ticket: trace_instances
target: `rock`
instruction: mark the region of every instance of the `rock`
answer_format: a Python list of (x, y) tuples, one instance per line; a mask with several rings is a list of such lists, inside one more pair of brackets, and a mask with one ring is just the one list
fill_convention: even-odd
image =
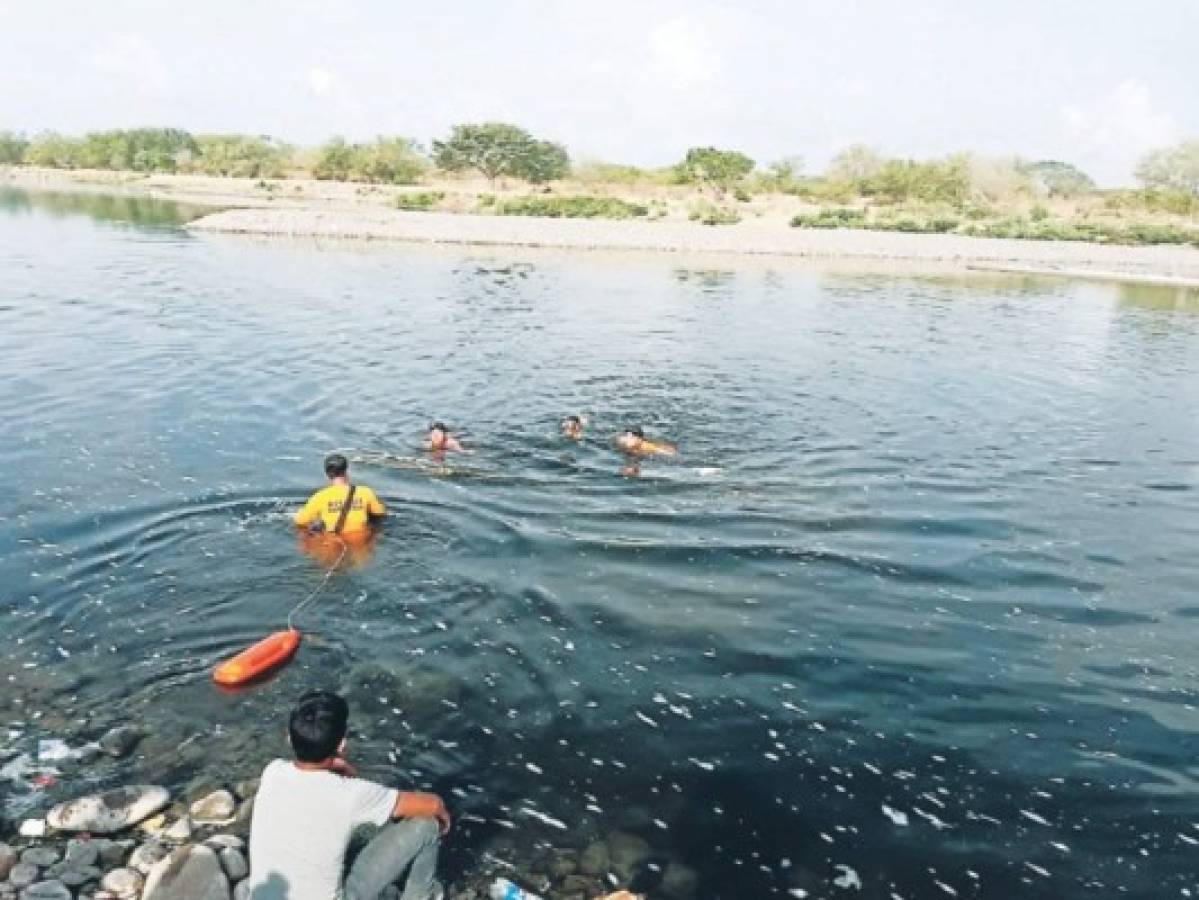
[(111, 868), (119, 866), (124, 862), (127, 856), (134, 846), (134, 842), (130, 840), (123, 840), (119, 841), (101, 838), (91, 842), (98, 847), (100, 855), (100, 864), (105, 868)]
[(378, 900), (400, 900), (401, 896), (399, 888), (394, 884), (388, 884), (383, 889), (379, 895)]
[(192, 822), (189, 816), (184, 815), (163, 831), (161, 836), (165, 839), (175, 842), (183, 842), (189, 840), (193, 831)]
[(21, 862), (30, 863), (42, 869), (58, 862), (62, 858), (59, 850), (52, 846), (29, 847), (20, 856)]
[(549, 870), (551, 875), (555, 878), (560, 879), (575, 873), (579, 867), (578, 863), (571, 853), (567, 851), (561, 851), (554, 854), (549, 863)]
[(45, 820), (41, 819), (27, 819), (21, 822), (19, 829), (19, 833), (22, 837), (33, 838), (45, 837), (47, 830), (47, 826)]
[(101, 834), (114, 832), (137, 824), (166, 806), (169, 801), (169, 794), (165, 788), (157, 786), (140, 785), (113, 790), (100, 795), (87, 796), (56, 805), (46, 816), (46, 823), (53, 828), (66, 831), (87, 831)]
[(225, 848), (219, 851), (219, 859), (229, 879), (236, 883), (246, 878), (250, 871), (245, 857), (239, 850), (232, 848)]
[(146, 819), (138, 825), (138, 829), (149, 836), (156, 836), (165, 829), (166, 821), (166, 817), (163, 812)]
[(135, 900), (140, 894), (144, 881), (142, 874), (131, 868), (118, 868), (104, 875), (100, 883), (101, 889), (124, 900)]
[(0, 883), (7, 879), (9, 872), (17, 862), (17, 853), (8, 845), (4, 843), (0, 843)]
[(103, 873), (96, 866), (82, 866), (76, 865), (69, 861), (64, 861), (49, 867), (44, 874), (46, 878), (59, 880), (69, 887), (77, 888), (91, 881), (98, 881)]
[(170, 850), (159, 841), (151, 840), (137, 847), (129, 857), (128, 866), (146, 875), (157, 863), (168, 856)]
[(253, 778), (237, 782), (233, 786), (234, 792), (240, 800), (248, 800), (255, 797), (260, 787), (261, 778)]
[(133, 726), (118, 726), (105, 733), (98, 741), (99, 750), (105, 754), (114, 758), (121, 758), (129, 754), (136, 746), (145, 734)]
[(672, 861), (668, 865), (661, 881), (655, 894), (659, 894), (672, 900), (692, 900), (697, 896), (699, 880), (696, 871), (676, 861)]
[(100, 848), (97, 843), (89, 840), (72, 839), (67, 843), (64, 860), (78, 868), (96, 865), (100, 857)]
[(219, 833), (208, 837), (204, 844), (218, 851), (225, 848), (230, 848), (238, 850), (245, 850), (245, 841), (236, 835)]
[(233, 888), (233, 900), (249, 900), (250, 896), (250, 883), (248, 879), (240, 882)]
[(637, 836), (626, 832), (615, 831), (608, 835), (606, 842), (608, 847), (610, 866), (621, 878), (627, 880), (632, 874), (640, 863), (644, 861), (651, 853), (650, 845), (643, 839)]
[(35, 882), (39, 876), (40, 869), (32, 863), (20, 862), (13, 866), (8, 875), (8, 880), (10, 884), (17, 888), (23, 888), (27, 887)]
[(142, 900), (230, 900), (230, 887), (214, 850), (203, 845), (185, 845), (157, 863), (147, 877)]
[(73, 896), (70, 890), (59, 880), (47, 880), (27, 886), (20, 894), (21, 900), (73, 900)]
[(213, 792), (191, 804), (190, 811), (191, 817), (197, 825), (213, 825), (220, 826), (231, 824), (236, 817), (237, 809), (237, 802), (232, 793), (224, 788)]
[(609, 851), (607, 845), (602, 841), (597, 840), (588, 845), (580, 856), (579, 863), (579, 868), (583, 873), (591, 875), (601, 875), (607, 872), (610, 864), (609, 859)]

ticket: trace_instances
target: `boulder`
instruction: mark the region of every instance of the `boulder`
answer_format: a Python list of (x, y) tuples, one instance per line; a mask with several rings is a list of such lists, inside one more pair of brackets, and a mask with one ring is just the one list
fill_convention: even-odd
[(224, 789), (219, 789), (191, 803), (190, 814), (194, 822), (199, 825), (220, 826), (230, 824), (235, 818), (237, 811), (237, 802), (232, 793)]
[(89, 840), (71, 839), (67, 844), (64, 860), (77, 868), (95, 866), (100, 858), (100, 846), (95, 842)]
[(64, 831), (85, 831), (102, 834), (115, 832), (137, 824), (166, 806), (169, 801), (169, 794), (163, 786), (139, 785), (112, 790), (103, 794), (87, 796), (59, 804), (50, 810), (46, 817), (46, 822), (50, 827)]
[(246, 845), (243, 839), (235, 835), (229, 834), (220, 833), (209, 836), (204, 843), (218, 851), (224, 848), (230, 848), (238, 850), (244, 850)]
[(146, 880), (142, 900), (230, 900), (230, 886), (216, 853), (205, 845), (185, 845), (157, 863), (151, 870)]
[(165, 839), (177, 843), (189, 840), (192, 834), (193, 830), (192, 822), (190, 816), (184, 815), (178, 819), (163, 831), (161, 836)]
[(649, 843), (636, 835), (619, 831), (615, 831), (608, 835), (607, 842), (611, 869), (623, 879), (628, 879), (636, 869), (638, 865), (650, 856), (651, 850)]
[(239, 850), (232, 848), (225, 848), (219, 851), (219, 859), (229, 879), (235, 883), (241, 881), (249, 875), (249, 868), (245, 857)]
[(118, 868), (104, 875), (99, 885), (103, 890), (124, 900), (136, 900), (140, 895), (144, 880), (142, 874), (131, 868)]
[(607, 872), (610, 864), (608, 846), (602, 841), (597, 840), (588, 845), (580, 856), (579, 863), (579, 870), (585, 874), (594, 875), (602, 875)]
[(43, 873), (47, 879), (56, 879), (71, 888), (77, 888), (89, 882), (98, 881), (102, 874), (99, 868), (92, 866), (80, 866), (65, 860), (50, 867)]
[(132, 726), (118, 726), (105, 733), (98, 741), (99, 750), (105, 754), (114, 758), (121, 758), (129, 754), (133, 750), (144, 735), (140, 730)]
[(19, 889), (28, 887), (38, 880), (40, 871), (38, 867), (32, 863), (20, 862), (13, 866), (8, 875), (8, 882), (13, 886)]
[(46, 880), (28, 886), (20, 894), (21, 900), (73, 900), (72, 892), (59, 880)]
[(98, 847), (100, 858), (100, 864), (105, 868), (119, 867), (125, 860), (135, 845), (132, 840), (114, 840), (100, 838), (91, 842)]
[(169, 849), (159, 841), (152, 840), (138, 846), (129, 857), (128, 866), (143, 874), (147, 874), (155, 865), (169, 855)]
[(232, 900), (249, 900), (250, 896), (250, 883), (248, 879), (240, 882), (234, 887)]
[(62, 858), (59, 850), (52, 846), (38, 846), (29, 848), (23, 851), (20, 858), (21, 862), (30, 863), (42, 869), (58, 862)]
[(15, 850), (5, 843), (0, 843), (0, 883), (7, 879), (9, 872), (17, 862), (17, 854)]
[(19, 827), (19, 832), (20, 836), (30, 838), (40, 838), (45, 836), (47, 831), (47, 825), (45, 820), (41, 819), (27, 819), (22, 821)]

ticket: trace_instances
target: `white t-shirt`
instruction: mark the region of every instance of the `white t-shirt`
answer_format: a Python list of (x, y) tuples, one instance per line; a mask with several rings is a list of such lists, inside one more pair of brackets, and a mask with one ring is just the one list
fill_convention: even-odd
[(391, 820), (399, 791), (368, 781), (327, 772), (299, 769), (290, 761), (276, 758), (265, 767), (254, 803), (250, 842), (250, 895), (253, 900), (332, 900), (339, 895), (345, 852), (353, 829), (364, 824), (382, 826)]

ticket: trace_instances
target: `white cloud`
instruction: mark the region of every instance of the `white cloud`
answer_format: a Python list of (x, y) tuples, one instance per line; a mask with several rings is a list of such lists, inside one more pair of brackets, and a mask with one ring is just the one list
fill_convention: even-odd
[(336, 79), (333, 73), (324, 67), (312, 67), (307, 74), (307, 78), (310, 89), (316, 97), (326, 97), (331, 94)]
[(1076, 161), (1103, 184), (1127, 184), (1138, 160), (1148, 151), (1178, 141), (1180, 129), (1174, 117), (1160, 108), (1148, 87), (1137, 79), (1125, 79), (1106, 94), (1081, 104), (1071, 104), (1062, 108), (1061, 115), (1067, 144), (1066, 157), (1072, 161)]
[(117, 33), (109, 36), (92, 51), (91, 60), (94, 67), (107, 75), (116, 76), (124, 82), (129, 82), (134, 89), (146, 96), (159, 96), (165, 93), (169, 80), (169, 71), (158, 50), (137, 33)]
[(651, 50), (653, 67), (661, 79), (675, 88), (690, 88), (713, 81), (718, 78), (723, 67), (722, 62), (714, 42), (700, 22), (692, 18), (675, 18), (662, 23), (653, 29), (651, 36)]

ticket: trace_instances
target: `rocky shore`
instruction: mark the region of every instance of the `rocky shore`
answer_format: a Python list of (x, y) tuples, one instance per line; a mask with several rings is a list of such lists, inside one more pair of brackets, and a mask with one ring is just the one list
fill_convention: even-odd
[[(0, 747), (0, 801), (9, 801), (8, 788), (21, 782), (35, 806), (19, 818), (0, 818), (0, 900), (241, 900), (248, 897), (248, 837), (258, 779), (230, 781), (199, 776), (177, 792), (160, 785), (140, 784), (75, 795), (51, 804), (60, 777), (82, 782), (88, 766), (105, 757), (116, 761), (132, 753), (144, 735), (125, 725), (110, 730), (96, 740), (72, 747), (59, 738), (38, 738), (35, 746), (25, 750), (20, 740)], [(531, 840), (523, 845), (515, 834), (501, 834), (478, 847), (471, 866), (442, 866), (448, 900), (484, 900), (496, 878), (503, 877), (545, 898), (632, 900), (643, 895), (626, 890), (650, 888), (649, 896), (685, 900), (696, 897), (696, 873), (657, 855), (647, 841), (635, 834), (618, 830), (576, 846)], [(369, 830), (351, 844), (350, 860), (369, 836)], [(456, 832), (470, 831), (471, 817), (460, 819)], [(399, 900), (399, 886), (384, 893), (385, 900)], [(39, 794), (46, 798), (45, 808), (37, 808)]]

